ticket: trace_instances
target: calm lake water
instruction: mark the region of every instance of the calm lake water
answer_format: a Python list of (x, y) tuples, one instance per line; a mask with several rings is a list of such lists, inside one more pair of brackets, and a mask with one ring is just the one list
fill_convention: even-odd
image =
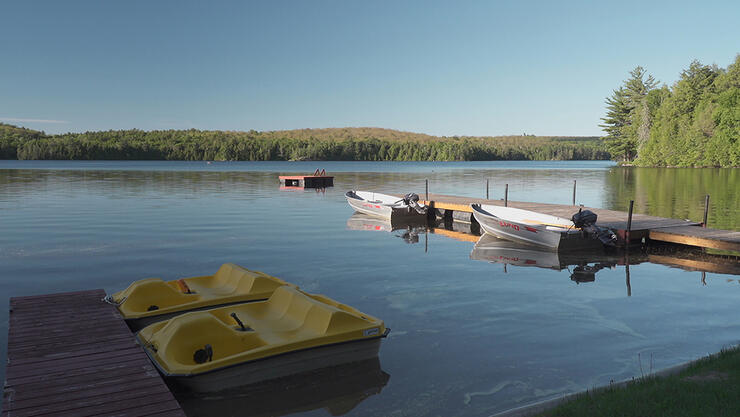
[[(222, 263), (231, 262), (286, 279), (307, 291), (323, 294), (383, 319), (393, 332), (382, 344), (379, 362), (318, 377), (307, 390), (305, 381), (286, 386), (265, 386), (254, 400), (248, 392), (201, 397), (180, 397), (190, 415), (224, 415), (254, 409), (265, 415), (276, 414), (378, 416), (480, 416), (617, 381), (690, 360), (740, 342), (740, 320), (736, 314), (740, 295), (739, 276), (713, 273), (690, 272), (647, 262), (631, 266), (629, 296), (623, 265), (599, 270), (594, 281), (577, 283), (570, 278), (574, 268), (559, 270), (515, 266), (470, 259), (474, 243), (454, 240), (437, 233), (403, 239), (403, 231), (361, 230), (342, 194), (349, 189), (424, 193), (424, 180), (429, 178), (430, 192), (483, 197), (487, 177), (490, 181), (492, 198), (503, 198), (504, 184), (509, 183), (509, 200), (571, 203), (573, 180), (578, 184), (577, 201), (584, 205), (624, 210), (633, 198), (636, 212), (701, 221), (705, 193), (711, 195), (710, 226), (740, 231), (740, 174), (737, 169), (651, 169), (619, 168), (605, 162), (477, 162), (455, 163), (254, 162), (114, 162), (0, 161), (0, 358), (7, 355), (8, 297), (97, 288), (112, 292), (126, 287), (133, 280), (154, 276), (170, 279), (214, 273)], [(278, 174), (313, 172), (318, 167), (335, 176), (335, 186), (324, 191), (280, 191)], [(4, 359), (0, 375), (4, 379)]]

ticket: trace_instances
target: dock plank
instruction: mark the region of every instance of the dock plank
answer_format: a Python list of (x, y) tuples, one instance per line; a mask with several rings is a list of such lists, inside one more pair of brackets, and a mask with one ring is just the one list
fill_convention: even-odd
[(100, 300), (105, 294), (101, 289), (35, 296), (11, 298), (8, 337), (8, 362), (3, 400), (2, 416), (89, 416), (100, 415), (143, 416), (148, 415), (185, 416), (178, 403), (133, 337), (117, 310)]
[(671, 227), (656, 229), (650, 231), (650, 239), (695, 246), (724, 250), (740, 252), (740, 232), (698, 227), (694, 226), (692, 227)]

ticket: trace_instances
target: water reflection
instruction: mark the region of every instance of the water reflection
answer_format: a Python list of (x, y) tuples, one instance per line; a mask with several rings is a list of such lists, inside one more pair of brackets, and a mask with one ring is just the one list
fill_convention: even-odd
[[(650, 262), (641, 262), (641, 250), (594, 274), (595, 282), (577, 285), (569, 279), (578, 264), (562, 269), (509, 266), (508, 274), (503, 276), (502, 265), (468, 259), (479, 237), (458, 222), (415, 230), (420, 244), (404, 244), (402, 230), (380, 233), (348, 231), (349, 209), (343, 189), (375, 189), (380, 192), (424, 191), (424, 180), (429, 178), (430, 192), (483, 198), (488, 177), (491, 198), (502, 198), (504, 184), (509, 184), (509, 200), (571, 203), (573, 179), (578, 179), (578, 203), (622, 211), (634, 196), (637, 212), (701, 219), (704, 194), (712, 194), (709, 227), (719, 215), (738, 222), (740, 172), (692, 170), (700, 179), (684, 178), (679, 170), (664, 170), (659, 177), (648, 170), (606, 167), (584, 168), (581, 163), (486, 163), (434, 164), (326, 163), (326, 169), (336, 173), (334, 187), (325, 191), (279, 192), (277, 175), (316, 169), (296, 163), (245, 164), (201, 164), (221, 171), (183, 171), (183, 164), (163, 162), (147, 164), (148, 169), (125, 170), (131, 163), (99, 163), (101, 170), (60, 170), (58, 162), (40, 161), (50, 170), (8, 169), (8, 162), (0, 162), (0, 211), (3, 215), (0, 251), (0, 317), (0, 359), (6, 356), (9, 295), (28, 295), (94, 288), (117, 289), (147, 275), (171, 279), (212, 271), (224, 262), (233, 262), (283, 278), (308, 291), (322, 293), (377, 316), (394, 329), (380, 352), (383, 368), (394, 380), (368, 384), (344, 395), (339, 392), (354, 383), (312, 385), (310, 380), (273, 389), (261, 398), (260, 386), (204, 398), (179, 395), (191, 415), (268, 414), (292, 413), (316, 416), (343, 412), (355, 416), (481, 416), (639, 375), (638, 353), (655, 359), (655, 370), (717, 351), (738, 340), (740, 325), (735, 315), (740, 294), (739, 276), (728, 275), (731, 259), (693, 255), (685, 257), (673, 252), (647, 253)], [(610, 259), (595, 258), (586, 264), (593, 267)], [(704, 287), (701, 273), (683, 270), (707, 270)], [(0, 361), (0, 381), (4, 378), (5, 361)], [(671, 187), (684, 180), (683, 193)], [(428, 241), (428, 253), (421, 250), (421, 240)], [(307, 384), (305, 394), (292, 394)]]
[(688, 219), (699, 222), (703, 220), (704, 200), (706, 194), (710, 195), (710, 202), (708, 223), (709, 227), (730, 230), (740, 230), (740, 217), (737, 213), (740, 202), (740, 170), (731, 168), (652, 168), (614, 167), (609, 170), (605, 180), (606, 199), (603, 206), (610, 209), (626, 211), (630, 200), (635, 200), (634, 212), (669, 218)]
[[(571, 272), (570, 279), (576, 283), (591, 282), (595, 281), (595, 274), (599, 271), (606, 268), (613, 268), (620, 264), (625, 265), (625, 257), (617, 253), (609, 253), (602, 251), (589, 251), (585, 252), (577, 251), (566, 252), (560, 251), (550, 251), (533, 246), (505, 240), (485, 233), (476, 243), (470, 255), (470, 259), (521, 267), (535, 267), (560, 271), (566, 269)], [(632, 260), (634, 264), (644, 261), (644, 255)]]
[(249, 415), (250, 417), (277, 416), (320, 409), (325, 409), (332, 417), (346, 414), (367, 398), (380, 393), (389, 381), (390, 375), (382, 370), (378, 357), (373, 359), (320, 369), (273, 380), (208, 394), (190, 392), (178, 386), (171, 386), (178, 401), (188, 417), (211, 416), (242, 416)]
[(407, 219), (401, 220), (393, 219), (395, 220), (378, 218), (365, 214), (355, 212), (347, 221), (347, 229), (351, 230), (374, 231), (393, 233), (397, 237), (401, 238), (405, 243), (412, 244), (419, 243), (419, 235), (427, 233), (427, 226), (417, 222), (411, 222)]

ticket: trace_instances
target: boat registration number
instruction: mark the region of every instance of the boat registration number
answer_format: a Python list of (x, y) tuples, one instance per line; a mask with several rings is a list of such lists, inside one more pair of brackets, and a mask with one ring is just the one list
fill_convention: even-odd
[(371, 328), (373, 329), (368, 329), (364, 331), (364, 336), (371, 336), (378, 335), (379, 333), (379, 328)]
[(500, 226), (502, 227), (506, 227), (511, 228), (517, 231), (521, 230), (519, 229), (521, 228), (517, 225), (502, 221), (499, 221)]

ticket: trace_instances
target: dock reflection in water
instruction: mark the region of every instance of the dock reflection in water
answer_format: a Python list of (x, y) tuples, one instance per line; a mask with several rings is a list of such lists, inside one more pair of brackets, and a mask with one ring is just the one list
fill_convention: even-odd
[(346, 414), (367, 398), (380, 393), (390, 379), (390, 375), (382, 370), (378, 357), (373, 359), (320, 369), (232, 389), (211, 393), (193, 393), (177, 386), (171, 387), (178, 401), (188, 417), (215, 416), (244, 416), (257, 417), (278, 416), (321, 409), (325, 409), (332, 417)]

